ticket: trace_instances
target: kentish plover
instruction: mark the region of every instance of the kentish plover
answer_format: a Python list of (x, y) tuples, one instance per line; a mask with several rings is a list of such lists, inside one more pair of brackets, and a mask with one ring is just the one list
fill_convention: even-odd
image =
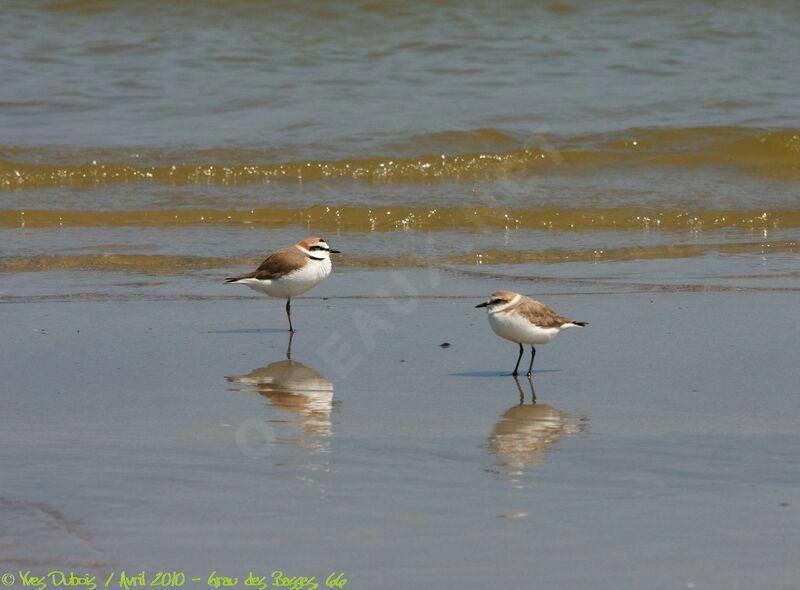
[(242, 284), (271, 297), (286, 299), (286, 311), (289, 322), (289, 331), (294, 332), (291, 317), (291, 298), (302, 294), (314, 287), (328, 276), (332, 269), (330, 254), (340, 252), (330, 248), (323, 238), (312, 237), (301, 241), (292, 247), (282, 249), (268, 256), (256, 270), (243, 276), (228, 278), (224, 282)]
[(517, 293), (506, 291), (499, 291), (492, 294), (487, 301), (476, 306), (477, 308), (486, 307), (490, 326), (498, 336), (519, 344), (519, 355), (512, 375), (517, 375), (519, 364), (523, 354), (523, 344), (531, 344), (531, 359), (527, 375), (531, 375), (536, 350), (534, 345), (548, 343), (564, 328), (587, 326), (587, 322), (574, 321), (559, 315), (546, 305)]

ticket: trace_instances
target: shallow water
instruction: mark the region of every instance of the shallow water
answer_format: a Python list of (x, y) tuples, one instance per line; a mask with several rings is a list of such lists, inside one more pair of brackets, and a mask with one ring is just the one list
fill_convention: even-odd
[[(798, 10), (786, 4), (673, 3), (668, 11), (653, 3), (624, 4), (503, 2), (490, 9), (478, 2), (398, 5), (384, 2), (272, 3), (100, 3), (90, 1), (6, 4), (0, 26), (0, 65), (5, 73), (0, 95), (0, 239), (4, 269), (94, 268), (93, 257), (118, 253), (97, 238), (105, 228), (125, 228), (125, 246), (190, 251), (198, 260), (177, 267), (198, 268), (249, 261), (306, 233), (334, 233), (349, 243), (377, 231), (394, 243), (409, 242), (399, 233), (442, 242), (457, 255), (467, 253), (483, 264), (513, 262), (519, 248), (536, 260), (550, 260), (551, 243), (559, 243), (556, 260), (581, 260), (644, 245), (644, 258), (672, 257), (687, 239), (721, 246), (750, 241), (752, 250), (797, 240), (800, 215), (800, 137), (795, 101)], [(419, 239), (414, 249), (391, 245), (357, 264), (390, 265), (394, 257), (418, 255)], [(42, 256), (77, 248), (90, 257), (41, 263)], [(175, 260), (155, 256), (134, 262), (132, 269), (169, 267)], [(252, 228), (272, 230), (254, 247), (242, 233)], [(217, 245), (214, 233), (224, 226), (226, 241), (239, 247)], [(163, 231), (198, 226), (199, 233)]]

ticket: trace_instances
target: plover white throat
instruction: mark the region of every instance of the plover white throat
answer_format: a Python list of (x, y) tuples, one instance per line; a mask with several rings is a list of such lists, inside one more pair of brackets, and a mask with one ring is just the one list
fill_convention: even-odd
[(499, 291), (492, 294), (487, 301), (476, 306), (477, 308), (486, 307), (489, 323), (494, 332), (500, 337), (519, 344), (519, 355), (512, 375), (517, 375), (520, 361), (523, 355), (523, 344), (531, 344), (531, 359), (527, 375), (531, 375), (536, 350), (534, 345), (548, 343), (564, 328), (588, 326), (587, 322), (574, 321), (559, 315), (552, 309), (546, 305), (517, 293), (506, 291)]
[(243, 284), (257, 291), (276, 298), (286, 298), (286, 311), (289, 322), (289, 331), (294, 332), (291, 317), (291, 298), (306, 292), (318, 284), (330, 274), (332, 269), (330, 254), (340, 252), (330, 248), (323, 238), (311, 237), (299, 242), (294, 246), (279, 250), (266, 258), (256, 270), (248, 274), (236, 277), (226, 278), (225, 283)]

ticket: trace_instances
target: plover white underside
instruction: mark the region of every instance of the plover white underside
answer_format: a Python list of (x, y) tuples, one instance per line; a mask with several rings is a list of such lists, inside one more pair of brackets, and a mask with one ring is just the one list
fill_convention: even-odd
[(299, 242), (294, 246), (282, 249), (268, 256), (256, 270), (245, 275), (225, 279), (226, 284), (243, 284), (252, 289), (272, 297), (286, 299), (286, 311), (289, 323), (289, 331), (294, 332), (291, 316), (291, 298), (301, 295), (318, 284), (330, 274), (332, 269), (330, 254), (340, 252), (330, 248), (323, 238), (311, 237)]
[(527, 375), (531, 375), (536, 352), (535, 345), (548, 343), (565, 328), (584, 327), (589, 323), (572, 320), (559, 315), (551, 308), (540, 302), (510, 291), (499, 291), (492, 294), (487, 301), (476, 306), (478, 308), (486, 307), (490, 326), (498, 336), (519, 344), (519, 355), (512, 375), (517, 375), (520, 362), (524, 352), (523, 344), (531, 344), (531, 359)]

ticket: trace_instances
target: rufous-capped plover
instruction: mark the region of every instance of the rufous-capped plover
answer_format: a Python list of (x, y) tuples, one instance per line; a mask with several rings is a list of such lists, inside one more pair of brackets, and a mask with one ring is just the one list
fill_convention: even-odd
[(512, 375), (517, 375), (520, 361), (523, 355), (523, 344), (531, 344), (531, 359), (527, 375), (531, 375), (534, 359), (536, 352), (534, 345), (548, 343), (564, 328), (587, 326), (587, 322), (574, 321), (559, 315), (552, 309), (546, 305), (517, 293), (506, 291), (499, 291), (492, 294), (487, 301), (476, 306), (477, 308), (486, 307), (489, 323), (494, 332), (500, 337), (519, 344), (519, 355)]
[(289, 322), (289, 331), (294, 332), (291, 317), (291, 298), (306, 292), (318, 284), (330, 274), (332, 269), (330, 254), (340, 252), (330, 248), (323, 238), (311, 237), (299, 242), (294, 246), (279, 250), (266, 258), (256, 270), (248, 274), (236, 277), (226, 278), (225, 283), (244, 284), (252, 289), (276, 298), (286, 298), (286, 311)]

